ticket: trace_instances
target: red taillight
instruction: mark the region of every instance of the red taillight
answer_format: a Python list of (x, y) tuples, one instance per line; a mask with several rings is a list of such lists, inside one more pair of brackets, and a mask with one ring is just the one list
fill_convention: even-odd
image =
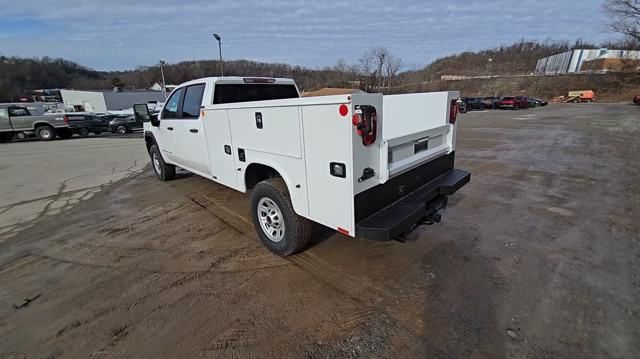
[(341, 233), (347, 235), (349, 235), (349, 231), (343, 228), (339, 227), (337, 227), (337, 230)]
[(455, 124), (457, 118), (458, 108), (457, 100), (452, 100), (451, 103), (450, 112), (450, 116), (449, 120), (450, 124)]
[(348, 115), (349, 109), (347, 105), (343, 104), (339, 106), (339, 114), (344, 117)]
[(356, 105), (352, 119), (352, 123), (356, 128), (356, 133), (362, 137), (363, 145), (368, 146), (376, 142), (377, 134), (377, 113), (374, 106), (366, 105)]
[(69, 125), (69, 119), (67, 115), (66, 114), (63, 118), (65, 124)]

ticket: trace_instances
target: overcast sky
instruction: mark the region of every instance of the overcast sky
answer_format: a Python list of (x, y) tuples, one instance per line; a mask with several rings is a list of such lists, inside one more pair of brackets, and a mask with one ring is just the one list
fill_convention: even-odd
[(171, 62), (217, 57), (217, 45), (211, 34), (215, 31), (223, 36), (223, 57), (230, 59), (249, 59), (280, 62), (315, 67), (333, 65), (339, 57), (354, 63), (366, 49), (376, 46), (384, 46), (403, 59), (404, 69), (418, 68), (439, 57), (467, 50), (476, 50), (510, 43), (521, 38), (572, 40), (580, 37), (593, 42), (614, 38), (606, 29), (601, 0), (537, 0), (533, 1), (493, 0), (480, 1), (406, 0), (402, 1), (296, 0), (64, 0), (49, 1), (39, 0), (0, 0), (0, 55), (62, 57), (99, 70), (132, 69), (141, 65), (151, 65), (161, 59)]

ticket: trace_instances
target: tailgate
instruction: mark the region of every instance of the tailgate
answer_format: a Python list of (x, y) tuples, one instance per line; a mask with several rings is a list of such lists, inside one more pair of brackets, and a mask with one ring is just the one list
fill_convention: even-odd
[(451, 153), (455, 150), (455, 124), (450, 124), (450, 113), (459, 94), (458, 92), (436, 92), (383, 96), (383, 118), (385, 119), (382, 131), (384, 143), (383, 154), (386, 154), (386, 159), (382, 159), (381, 168), (384, 182), (436, 158)]

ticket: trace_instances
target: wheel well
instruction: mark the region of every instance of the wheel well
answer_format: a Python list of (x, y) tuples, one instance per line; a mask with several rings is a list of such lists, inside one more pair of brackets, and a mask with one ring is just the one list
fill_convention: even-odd
[(54, 127), (51, 125), (47, 123), (36, 123), (34, 126), (34, 130), (36, 130), (40, 127), (49, 127), (53, 129)]
[(262, 181), (270, 178), (281, 177), (278, 171), (268, 166), (260, 164), (252, 163), (247, 168), (245, 172), (245, 182), (247, 190), (251, 189), (257, 184)]
[(152, 145), (156, 144), (156, 142), (153, 136), (145, 135), (145, 140), (147, 151), (148, 152), (149, 152)]

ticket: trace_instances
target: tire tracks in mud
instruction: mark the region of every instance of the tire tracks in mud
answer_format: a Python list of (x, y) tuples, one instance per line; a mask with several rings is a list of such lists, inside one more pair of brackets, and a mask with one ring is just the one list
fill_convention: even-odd
[[(339, 332), (344, 334), (372, 320), (376, 313), (381, 311), (387, 313), (397, 321), (398, 325), (411, 333), (416, 333), (422, 331), (423, 315), (421, 310), (405, 306), (401, 309), (385, 304), (389, 303), (395, 303), (396, 300), (380, 288), (370, 284), (367, 278), (357, 277), (338, 270), (334, 266), (306, 250), (295, 255), (278, 259), (290, 263), (327, 287), (349, 298), (363, 307), (359, 310), (354, 312), (343, 318), (339, 327)], [(261, 243), (250, 220), (225, 208), (213, 202), (200, 193), (192, 193), (186, 196), (204, 209), (248, 239)], [(417, 326), (409, 324), (418, 322)], [(229, 259), (236, 255), (232, 254)]]

